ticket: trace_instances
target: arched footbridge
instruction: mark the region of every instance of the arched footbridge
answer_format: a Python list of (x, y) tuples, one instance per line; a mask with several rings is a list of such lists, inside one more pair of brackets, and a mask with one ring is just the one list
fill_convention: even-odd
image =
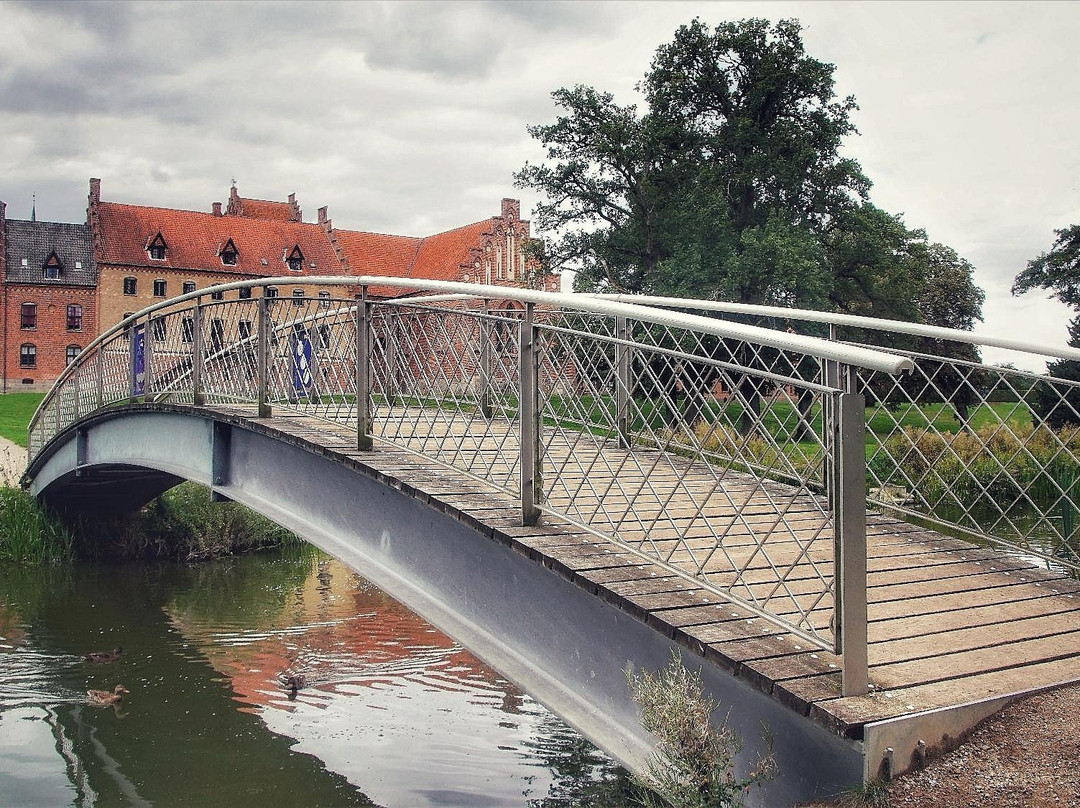
[(32, 419), (26, 482), (36, 495), (69, 512), (133, 509), (185, 478), (209, 486), (215, 498), (241, 501), (338, 557), (499, 669), (624, 763), (639, 769), (651, 748), (627, 689), (626, 669), (660, 669), (676, 649), (723, 704), (718, 714), (745, 738), (738, 765), (747, 769), (764, 749), (760, 725), (770, 728), (780, 776), (750, 799), (773, 806), (836, 791), (888, 771), (901, 771), (1018, 695), (1080, 678), (1077, 511), (1080, 470), (1076, 383), (980, 362), (981, 346), (1014, 351), (1028, 366), (1032, 356), (1080, 360), (1080, 353), (936, 328), (795, 310), (659, 298), (564, 295), (500, 287), (367, 277), (307, 279), (291, 298), (272, 297), (269, 280), (230, 283), (175, 298), (137, 313), (94, 341), (61, 376)]

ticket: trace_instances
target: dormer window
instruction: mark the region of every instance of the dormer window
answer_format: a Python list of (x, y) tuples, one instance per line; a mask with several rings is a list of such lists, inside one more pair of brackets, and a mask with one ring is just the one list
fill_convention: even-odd
[(236, 266), (238, 258), (238, 251), (230, 238), (221, 249), (219, 253), (222, 264), (228, 266)]
[(63, 266), (55, 251), (52, 251), (49, 255), (43, 265), (43, 274), (45, 279), (52, 280), (59, 280), (62, 274)]
[(149, 242), (147, 249), (149, 256), (152, 260), (165, 260), (168, 247), (160, 232)]
[(298, 245), (296, 245), (288, 255), (286, 259), (286, 262), (290, 270), (294, 272), (298, 272), (302, 271), (304, 257)]

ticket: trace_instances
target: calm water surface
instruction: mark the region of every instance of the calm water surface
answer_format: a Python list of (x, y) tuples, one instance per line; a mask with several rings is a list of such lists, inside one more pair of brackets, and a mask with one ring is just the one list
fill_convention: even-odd
[[(308, 553), (294, 558), (249, 556), (189, 567), (172, 565), (83, 566), (47, 571), (0, 568), (0, 806), (273, 806), (617, 806), (629, 801), (627, 774), (536, 702), (409, 611), (334, 560)], [(118, 708), (88, 706), (86, 689), (111, 690), (118, 682), (132, 691)], [(292, 700), (278, 682), (283, 670), (301, 673), (306, 684)], [(86, 651), (124, 648), (118, 662), (94, 665), (82, 660)]]

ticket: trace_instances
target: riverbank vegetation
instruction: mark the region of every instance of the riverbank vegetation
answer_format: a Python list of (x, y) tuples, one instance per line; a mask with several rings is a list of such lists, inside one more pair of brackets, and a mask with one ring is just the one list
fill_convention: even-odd
[[(135, 513), (68, 521), (50, 511), (27, 492), (20, 489), (16, 471), (9, 470), (23, 466), (23, 462), (3, 464), (7, 472), (0, 474), (0, 562), (28, 565), (59, 564), (82, 558), (133, 559), (172, 558), (192, 562), (230, 554), (304, 544), (296, 535), (238, 503), (212, 503), (208, 489), (188, 481), (166, 492)], [(35, 393), (0, 394), (0, 435), (25, 448), (28, 423), (42, 397)]]

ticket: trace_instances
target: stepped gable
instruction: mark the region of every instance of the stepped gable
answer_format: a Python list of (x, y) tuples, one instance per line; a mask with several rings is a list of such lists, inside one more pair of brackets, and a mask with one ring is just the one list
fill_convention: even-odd
[[(201, 270), (249, 276), (283, 276), (340, 275), (341, 266), (325, 233), (319, 225), (276, 219), (262, 219), (174, 209), (139, 206), (99, 201), (97, 208), (102, 237), (100, 264), (160, 267), (164, 269)], [(148, 249), (159, 233), (166, 244), (164, 260), (155, 260), (148, 257)], [(304, 256), (301, 271), (291, 271), (285, 260), (297, 245)], [(237, 252), (235, 265), (224, 265), (220, 254), (230, 239)]]
[(288, 201), (283, 202), (239, 197), (235, 183), (230, 190), (230, 195), (225, 214), (231, 216), (262, 219), (286, 222), (302, 222), (302, 213), (294, 194), (289, 194)]
[[(93, 287), (97, 281), (89, 226), (82, 224), (6, 219), (4, 246), (6, 271), (5, 280), (10, 283), (38, 284), (47, 286), (60, 285)], [(55, 277), (48, 277), (43, 269), (50, 258), (56, 268)]]

